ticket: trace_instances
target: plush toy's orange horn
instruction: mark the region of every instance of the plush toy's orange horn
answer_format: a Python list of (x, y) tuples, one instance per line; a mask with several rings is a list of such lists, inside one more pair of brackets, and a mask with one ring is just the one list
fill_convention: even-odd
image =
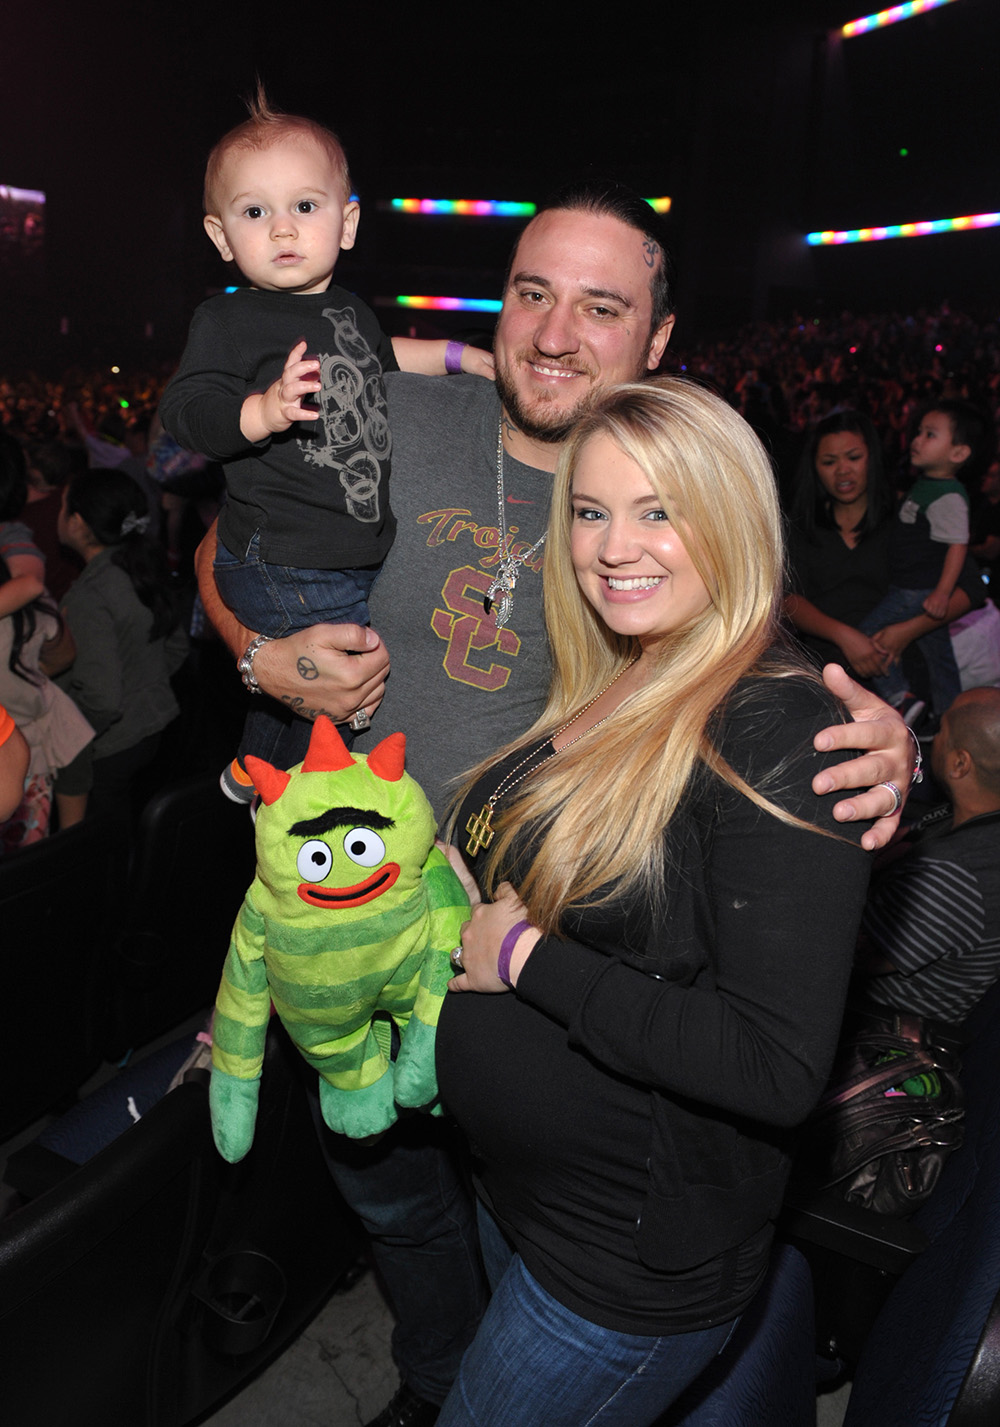
[(302, 772), (328, 772), (339, 771), (353, 766), (354, 761), (335, 725), (328, 716), (322, 715), (315, 720), (306, 756), (302, 765)]
[(376, 776), (385, 781), (398, 781), (404, 772), (405, 754), (405, 734), (398, 732), (388, 736), (377, 745), (368, 756), (367, 766)]
[(253, 755), (246, 755), (245, 760), (246, 769), (253, 781), (254, 785), (262, 800), (268, 806), (277, 801), (284, 792), (290, 779), (290, 774)]

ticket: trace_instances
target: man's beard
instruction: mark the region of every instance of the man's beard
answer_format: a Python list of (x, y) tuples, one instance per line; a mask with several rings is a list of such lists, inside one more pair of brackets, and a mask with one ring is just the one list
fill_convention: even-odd
[(590, 405), (594, 393), (592, 388), (570, 409), (539, 401), (532, 414), (526, 410), (507, 368), (497, 365), (495, 373), (495, 384), (504, 410), (512, 425), (524, 435), (544, 443), (560, 444), (567, 439)]
[[(566, 440), (594, 402), (609, 385), (618, 384), (591, 380), (587, 390), (570, 409), (540, 400), (536, 402), (532, 411), (526, 410), (507, 366), (498, 363), (495, 370), (495, 384), (504, 410), (512, 425), (527, 437), (549, 444), (560, 444)], [(630, 381), (641, 381), (648, 373), (646, 359), (648, 352), (642, 358)]]

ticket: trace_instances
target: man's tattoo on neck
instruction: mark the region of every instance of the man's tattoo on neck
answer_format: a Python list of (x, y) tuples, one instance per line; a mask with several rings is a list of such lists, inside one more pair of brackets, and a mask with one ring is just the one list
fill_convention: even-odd
[(661, 251), (659, 244), (649, 239), (643, 241), (644, 257), (644, 261), (648, 267), (653, 268)]
[(508, 415), (504, 412), (502, 419), (503, 425), (508, 436), (519, 434), (519, 430), (510, 419)]
[(319, 671), (313, 660), (307, 657), (303, 656), (298, 658), (297, 663), (297, 671), (300, 677), (309, 681), (319, 678)]

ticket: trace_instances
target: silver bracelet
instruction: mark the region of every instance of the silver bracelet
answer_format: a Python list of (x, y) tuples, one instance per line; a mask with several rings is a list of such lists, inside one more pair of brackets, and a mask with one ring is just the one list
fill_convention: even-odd
[(256, 677), (253, 666), (253, 661), (256, 654), (263, 645), (272, 641), (272, 637), (258, 634), (250, 643), (237, 663), (237, 667), (241, 675), (243, 684), (252, 694), (262, 694), (263, 692)]
[(923, 773), (922, 769), (923, 759), (922, 752), (919, 741), (915, 732), (909, 725), (906, 725), (908, 731), (912, 737), (915, 751), (915, 764), (911, 776), (911, 785), (915, 786), (919, 784), (923, 781)]

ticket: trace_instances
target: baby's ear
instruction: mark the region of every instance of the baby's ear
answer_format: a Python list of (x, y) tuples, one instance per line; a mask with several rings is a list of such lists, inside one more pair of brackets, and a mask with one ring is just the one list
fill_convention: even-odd
[(206, 232), (221, 255), (224, 261), (233, 261), (233, 255), (226, 238), (222, 222), (219, 217), (212, 215), (205, 215), (203, 221)]

